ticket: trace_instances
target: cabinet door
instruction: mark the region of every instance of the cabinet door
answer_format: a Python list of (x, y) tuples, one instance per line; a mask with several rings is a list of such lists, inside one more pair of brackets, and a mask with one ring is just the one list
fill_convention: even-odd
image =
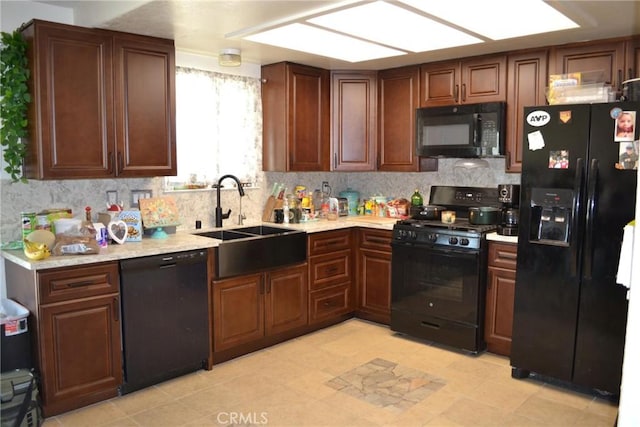
[(485, 339), (489, 351), (498, 354), (509, 356), (511, 349), (512, 328), (516, 272), (512, 270), (490, 267), (488, 267), (488, 275), (486, 301), (485, 330)]
[(420, 94), (419, 90), (420, 70), (418, 66), (413, 66), (381, 71), (378, 75), (378, 139), (378, 171), (418, 171), (418, 159), (415, 146), (415, 110), (419, 104)]
[(116, 166), (116, 175), (123, 177), (148, 176), (172, 176), (177, 174), (176, 160), (175, 111), (175, 57), (173, 41), (123, 35), (117, 33), (115, 40), (115, 93), (117, 149), (115, 154)]
[(523, 127), (524, 123), (523, 110), (524, 106), (546, 105), (545, 93), (547, 82), (547, 50), (542, 50), (510, 55), (508, 59), (507, 115), (506, 132), (506, 171), (520, 173), (522, 169), (523, 141)]
[(365, 318), (386, 324), (390, 324), (391, 276), (391, 253), (381, 251), (366, 249), (360, 249), (359, 253), (358, 268), (358, 311), (365, 314)]
[(376, 72), (366, 72), (332, 72), (332, 120), (331, 124), (333, 165), (332, 170), (341, 171), (375, 171), (376, 147)]
[(625, 43), (626, 56), (625, 60), (626, 68), (626, 72), (624, 80), (636, 78), (640, 78), (640, 37), (635, 37)]
[(330, 142), (329, 134), (330, 126), (330, 80), (328, 71), (321, 69), (293, 64), (289, 64), (288, 77), (288, 97), (287, 102), (289, 151), (288, 152), (289, 171), (329, 171)]
[(308, 316), (308, 306), (307, 265), (303, 265), (275, 271), (266, 274), (265, 309), (265, 331), (267, 335), (280, 333), (307, 324)]
[(461, 66), (461, 82), (459, 102), (463, 104), (470, 104), (484, 102), (497, 102), (506, 100), (506, 72), (507, 66), (506, 55), (483, 57), (462, 61)]
[(264, 305), (263, 301), (264, 291), (263, 274), (255, 274), (218, 281), (213, 283), (213, 310), (214, 320), (213, 325), (214, 351), (218, 352), (264, 337)]
[(623, 80), (624, 60), (624, 42), (610, 41), (612, 42), (591, 43), (553, 48), (550, 59), (550, 74), (559, 74), (575, 72), (597, 72), (605, 82), (610, 82), (614, 88), (618, 88)]
[(454, 61), (452, 62), (445, 62), (425, 64), (420, 67), (421, 89), (420, 107), (426, 107), (444, 105), (450, 105), (458, 103), (460, 91), (460, 61)]
[(33, 96), (29, 113), (28, 155), (25, 161), (25, 174), (29, 179), (92, 178), (108, 177), (113, 175), (113, 161), (114, 115), (112, 75), (112, 38), (106, 34), (87, 29), (39, 21), (35, 21), (24, 30), (23, 34), (29, 45), (28, 53), (31, 70), (30, 92)]
[(49, 416), (112, 397), (117, 396), (117, 387), (122, 383), (121, 340), (119, 317), (119, 299), (117, 294), (105, 296), (75, 300), (63, 303), (42, 306), (40, 310), (40, 331), (42, 392), (44, 399), (45, 414)]

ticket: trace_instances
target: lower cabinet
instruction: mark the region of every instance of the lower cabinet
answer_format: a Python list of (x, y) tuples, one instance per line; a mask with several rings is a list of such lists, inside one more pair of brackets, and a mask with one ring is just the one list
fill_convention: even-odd
[(213, 282), (213, 337), (214, 353), (227, 350), (263, 339), (264, 337), (281, 333), (306, 325), (308, 317), (307, 300), (307, 263), (272, 271), (225, 279)]
[(352, 233), (350, 229), (315, 233), (309, 235), (309, 324), (339, 320), (344, 316), (354, 311), (353, 284)]
[(516, 271), (517, 244), (493, 242), (489, 244), (488, 275), (487, 281), (485, 327), (485, 339), (488, 351), (506, 356), (510, 356), (511, 345)]
[(116, 396), (122, 381), (121, 341), (119, 289), (119, 275), (117, 262), (80, 267), (46, 270), (37, 273), (37, 277), (41, 304), (39, 309), (38, 336), (39, 364), (42, 381), (41, 392), (45, 416), (51, 416)]
[(357, 273), (357, 315), (362, 318), (389, 325), (390, 321), (391, 286), (391, 249), (392, 231), (384, 230), (378, 230), (362, 228), (358, 232)]

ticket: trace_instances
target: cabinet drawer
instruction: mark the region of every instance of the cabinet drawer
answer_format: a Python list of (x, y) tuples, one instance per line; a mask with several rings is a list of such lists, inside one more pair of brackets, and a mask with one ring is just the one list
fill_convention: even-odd
[(508, 243), (502, 243), (490, 242), (489, 247), (488, 262), (490, 266), (499, 267), (514, 270), (516, 269), (517, 253), (517, 245)]
[(309, 237), (309, 256), (333, 252), (344, 249), (350, 249), (351, 243), (351, 232), (348, 230), (337, 230), (339, 231), (334, 231), (310, 234)]
[(86, 266), (74, 267), (68, 267), (50, 270), (46, 270), (38, 274), (41, 303), (44, 304), (69, 300), (78, 298), (115, 293), (119, 293), (119, 279), (118, 262), (113, 262)]
[(347, 284), (346, 284), (310, 293), (309, 316), (310, 323), (332, 317), (348, 313), (351, 311), (350, 298), (350, 286)]
[(315, 290), (324, 288), (341, 283), (347, 282), (351, 282), (352, 273), (351, 260), (351, 250), (344, 250), (335, 253), (318, 256), (311, 258), (309, 263), (310, 285), (310, 290)]
[(363, 248), (373, 249), (387, 252), (391, 252), (392, 231), (383, 230), (361, 229), (360, 232), (360, 247)]

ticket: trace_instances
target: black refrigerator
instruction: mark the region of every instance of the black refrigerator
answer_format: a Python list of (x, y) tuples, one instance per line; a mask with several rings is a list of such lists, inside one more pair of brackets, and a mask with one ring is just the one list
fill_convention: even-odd
[(534, 373), (614, 395), (619, 395), (628, 304), (625, 287), (616, 283), (616, 277), (624, 226), (635, 217), (635, 201), (639, 148), (640, 102), (619, 102), (615, 103), (542, 106), (525, 108), (524, 138), (513, 331), (511, 357), (512, 377), (523, 378)]

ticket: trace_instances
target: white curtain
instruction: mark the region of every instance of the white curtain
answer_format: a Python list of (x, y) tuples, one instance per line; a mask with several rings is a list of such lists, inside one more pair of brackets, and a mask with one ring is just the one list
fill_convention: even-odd
[(261, 88), (259, 79), (225, 74), (182, 67), (176, 67), (176, 119), (178, 175), (168, 181), (182, 183), (195, 180), (210, 184), (222, 175), (230, 173), (235, 175), (245, 182), (256, 182), (261, 160), (260, 155), (262, 118), (261, 103)]

